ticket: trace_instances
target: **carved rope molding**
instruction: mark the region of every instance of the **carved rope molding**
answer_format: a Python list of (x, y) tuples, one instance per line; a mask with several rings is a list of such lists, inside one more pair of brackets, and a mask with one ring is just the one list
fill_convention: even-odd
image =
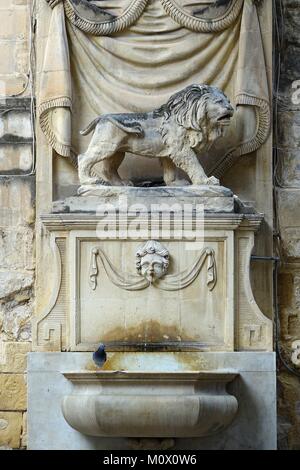
[(64, 0), (46, 0), (46, 1), (52, 9), (57, 5), (63, 1)]
[(63, 0), (66, 15), (73, 25), (74, 25), (86, 33), (96, 35), (108, 35), (124, 31), (137, 21), (139, 19), (147, 5), (148, 0), (133, 0), (126, 10), (118, 17), (112, 17), (111, 19), (104, 21), (92, 21), (84, 18), (79, 15), (74, 6), (70, 0)]
[[(176, 291), (181, 290), (189, 286), (196, 280), (204, 265), (207, 261), (207, 287), (211, 292), (215, 288), (217, 281), (217, 270), (214, 250), (211, 248), (205, 248), (191, 267), (186, 269), (179, 273), (172, 275), (167, 275), (162, 279), (152, 285), (161, 290), (170, 291)], [(89, 283), (93, 291), (97, 286), (97, 279), (99, 271), (97, 259), (99, 257), (108, 277), (113, 284), (122, 289), (129, 291), (133, 291), (142, 290), (149, 287), (151, 284), (147, 279), (139, 275), (127, 273), (120, 271), (115, 267), (101, 248), (93, 248), (91, 252), (91, 259), (89, 271)]]
[[(112, 17), (109, 19), (97, 21), (90, 20), (85, 18), (80, 15), (72, 1), (73, 0), (46, 0), (49, 5), (53, 8), (60, 3), (64, 3), (65, 12), (67, 17), (71, 23), (86, 33), (96, 35), (108, 35), (124, 31), (138, 20), (147, 6), (149, 0), (133, 0), (123, 13), (118, 17)], [(224, 30), (234, 23), (241, 11), (244, 0), (231, 0), (228, 10), (220, 17), (207, 20), (203, 18), (199, 18), (189, 14), (177, 4), (176, 0), (160, 0), (165, 12), (178, 24), (192, 31), (204, 33), (219, 32)], [(109, 16), (99, 8), (99, 15)]]
[(165, 11), (174, 21), (187, 29), (197, 32), (206, 33), (219, 32), (229, 27), (236, 19), (240, 13), (244, 0), (233, 0), (228, 10), (219, 18), (207, 20), (196, 17), (187, 13), (179, 6), (175, 0), (160, 0)]

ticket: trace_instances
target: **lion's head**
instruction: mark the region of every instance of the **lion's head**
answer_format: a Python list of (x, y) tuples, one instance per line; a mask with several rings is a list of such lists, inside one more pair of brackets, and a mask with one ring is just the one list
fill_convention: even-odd
[[(190, 146), (195, 147), (199, 145), (203, 147), (209, 147), (214, 141), (223, 136), (233, 114), (234, 110), (225, 94), (219, 89), (213, 86), (193, 84), (176, 93), (169, 98), (168, 102), (155, 111), (156, 116), (164, 116), (164, 121), (162, 125), (162, 133), (165, 134), (169, 133), (171, 121), (175, 122), (180, 126), (187, 130), (196, 131), (191, 133), (195, 143)], [(198, 138), (195, 139), (196, 134)]]

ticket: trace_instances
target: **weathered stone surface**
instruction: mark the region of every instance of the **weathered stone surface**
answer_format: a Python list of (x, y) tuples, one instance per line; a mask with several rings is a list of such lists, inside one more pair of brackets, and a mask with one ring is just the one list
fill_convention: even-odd
[(17, 110), (12, 109), (7, 111), (1, 118), (0, 123), (0, 140), (5, 141), (5, 137), (12, 142), (18, 145), (18, 140), (22, 138), (22, 142), (26, 141), (28, 138), (30, 142), (32, 137), (32, 132), (31, 117), (29, 111)]
[(0, 311), (0, 339), (4, 339), (6, 341), (29, 341), (31, 338), (31, 316), (33, 312), (33, 306), (30, 300), (26, 302), (18, 305), (15, 301), (7, 302), (4, 307)]
[(133, 205), (132, 211), (147, 212), (151, 210), (156, 213), (163, 204), (165, 212), (168, 206), (170, 211), (179, 212), (186, 210), (191, 210), (191, 205), (199, 210), (203, 207), (203, 210), (211, 212), (234, 212), (234, 200), (233, 193), (227, 188), (220, 186), (205, 186), (163, 187), (142, 188), (132, 187), (97, 187), (91, 185), (81, 186), (79, 190), (80, 197), (71, 197), (64, 200), (53, 202), (53, 213), (84, 212), (100, 212), (113, 206), (120, 211), (130, 210)]
[(32, 146), (31, 144), (25, 144), (21, 145), (15, 144), (11, 145), (11, 144), (4, 143), (0, 145), (0, 174), (15, 174), (17, 175), (25, 173), (27, 174), (31, 171), (33, 163)]
[(282, 185), (286, 188), (300, 188), (300, 149), (294, 149), (292, 148), (290, 149), (279, 150), (278, 156), (280, 163), (277, 171), (277, 175)]
[(35, 197), (34, 181), (33, 177), (26, 176), (14, 177), (5, 176), (1, 178), (0, 185), (0, 225), (1, 229), (10, 228), (15, 230), (18, 228), (19, 231), (22, 226), (25, 229), (33, 226), (35, 219), (34, 197)]
[(31, 342), (0, 342), (0, 373), (22, 373), (26, 370), (27, 366), (27, 353), (31, 351)]
[(22, 291), (32, 288), (34, 280), (34, 276), (33, 272), (27, 272), (6, 271), (4, 272), (0, 272), (0, 300), (6, 297), (10, 297)]
[(20, 447), (20, 440), (22, 428), (22, 412), (6, 412), (0, 411), (0, 449), (8, 449), (12, 448), (16, 449)]
[(0, 228), (0, 264), (2, 269), (13, 270), (30, 270), (34, 269), (34, 231), (30, 228), (12, 228), (1, 230)]
[(288, 259), (289, 261), (293, 261), (297, 262), (299, 258), (300, 252), (300, 248), (299, 229), (297, 228), (286, 228), (281, 231), (281, 242), (282, 250), (285, 255)]
[(9, 411), (14, 410), (26, 410), (27, 406), (26, 398), (27, 396), (26, 384), (25, 383), (24, 374), (0, 374), (0, 409)]
[(296, 189), (278, 189), (277, 192), (278, 196), (279, 210), (279, 215), (281, 227), (283, 228), (300, 227), (300, 207), (299, 203), (300, 197), (300, 190)]
[(300, 189), (277, 189), (278, 209), (279, 219), (282, 241), (282, 245), (285, 255), (292, 260), (297, 260), (300, 256), (300, 244), (299, 240), (300, 222), (300, 207), (299, 203), (300, 193)]
[(24, 0), (15, 0), (13, 1), (6, 1), (1, 3), (0, 8), (2, 23), (0, 35), (1, 62), (0, 67), (0, 95), (18, 95), (22, 93), (29, 95), (30, 91), (28, 75), (29, 63), (29, 56), (28, 52), (30, 47), (29, 38), (30, 6), (28, 1)]
[[(30, 174), (33, 167), (33, 146), (32, 129), (31, 110), (32, 104), (30, 99), (16, 97), (3, 100), (0, 100), (0, 171), (1, 175), (19, 175)], [(14, 188), (21, 184), (15, 180)]]
[(23, 413), (22, 427), (21, 442), (21, 447), (27, 447), (27, 412), (25, 413)]
[(288, 111), (284, 112), (280, 112), (278, 115), (278, 136), (280, 147), (294, 148), (296, 149), (300, 147), (300, 116), (298, 112)]
[(290, 271), (284, 270), (280, 273), (279, 280), (279, 304), (281, 316), (281, 329), (282, 339), (286, 341), (283, 346), (287, 359), (291, 358), (293, 341), (300, 339), (300, 273), (296, 270)]
[(300, 438), (299, 417), (297, 414), (297, 405), (300, 399), (299, 378), (294, 376), (282, 367), (278, 379), (278, 393), (279, 415), (281, 417), (279, 423), (279, 438), (281, 438), (280, 446), (293, 450), (300, 450)]

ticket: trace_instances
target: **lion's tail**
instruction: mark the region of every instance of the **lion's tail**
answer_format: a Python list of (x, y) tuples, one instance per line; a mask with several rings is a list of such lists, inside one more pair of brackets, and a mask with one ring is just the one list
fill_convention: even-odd
[(80, 134), (85, 136), (91, 133), (92, 131), (96, 126), (100, 120), (101, 118), (101, 116), (99, 116), (91, 122), (86, 128), (80, 131)]

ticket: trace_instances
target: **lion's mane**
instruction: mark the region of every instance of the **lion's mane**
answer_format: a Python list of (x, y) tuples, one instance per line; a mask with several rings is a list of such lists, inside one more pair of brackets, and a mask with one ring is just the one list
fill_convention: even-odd
[[(160, 117), (164, 118), (160, 128), (160, 132), (166, 145), (174, 145), (174, 140), (180, 140), (185, 138), (186, 132), (190, 130), (195, 131), (202, 131), (203, 134), (206, 134), (206, 129), (208, 124), (207, 119), (207, 104), (210, 100), (214, 101), (220, 97), (225, 98), (225, 96), (220, 90), (215, 87), (204, 85), (193, 84), (178, 92), (172, 95), (166, 103), (154, 111), (154, 116)], [(174, 130), (174, 120), (177, 125)]]

